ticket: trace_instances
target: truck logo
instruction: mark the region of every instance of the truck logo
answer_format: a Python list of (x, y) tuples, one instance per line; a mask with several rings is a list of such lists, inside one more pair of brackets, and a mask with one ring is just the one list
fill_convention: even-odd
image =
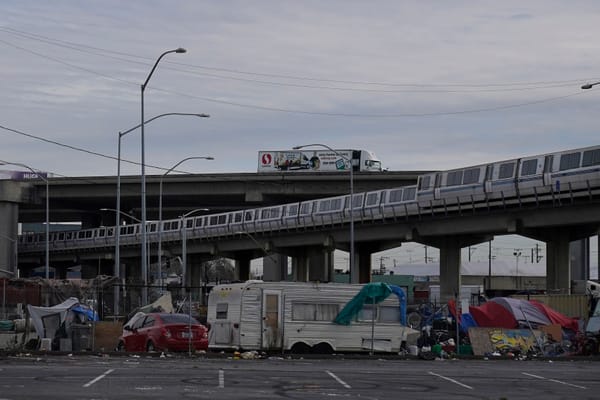
[(263, 165), (270, 165), (272, 162), (272, 156), (270, 153), (266, 153), (262, 155), (261, 161)]

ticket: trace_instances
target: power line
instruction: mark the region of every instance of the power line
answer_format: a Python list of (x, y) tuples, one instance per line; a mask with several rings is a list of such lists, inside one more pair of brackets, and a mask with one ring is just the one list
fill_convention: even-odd
[[(388, 87), (402, 87), (402, 90), (393, 90), (338, 87), (267, 81), (197, 72), (170, 67), (166, 65), (165, 67), (176, 71), (215, 78), (248, 82), (274, 86), (286, 86), (302, 88), (345, 91), (392, 93), (470, 93), (516, 91), (546, 89), (571, 86), (577, 83), (588, 80), (589, 78), (573, 80), (524, 82), (478, 84), (456, 83), (443, 84), (401, 83), (341, 80), (279, 74), (271, 74), (189, 64), (180, 62), (167, 61), (166, 64), (177, 65), (197, 69), (230, 73), (247, 76), (255, 76), (293, 80), (354, 85)], [(151, 61), (151, 59), (127, 53), (114, 51), (67, 41), (60, 40), (5, 27), (1, 27), (0, 31), (23, 38), (42, 42), (47, 44), (85, 53), (146, 66), (144, 62), (131, 60), (133, 59)], [(5, 41), (1, 41), (8, 45), (47, 58), (51, 58)], [(428, 89), (430, 88), (453, 88), (455, 89)], [(467, 90), (460, 90), (455, 88), (467, 88)]]

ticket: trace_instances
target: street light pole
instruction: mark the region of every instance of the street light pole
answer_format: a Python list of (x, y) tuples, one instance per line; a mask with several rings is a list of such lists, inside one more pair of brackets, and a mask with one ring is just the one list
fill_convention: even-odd
[(142, 210), (141, 223), (142, 234), (141, 255), (143, 285), (142, 292), (142, 304), (147, 304), (147, 282), (148, 278), (147, 274), (146, 245), (147, 241), (146, 222), (146, 187), (145, 164), (145, 151), (144, 128), (144, 95), (145, 89), (159, 62), (164, 56), (170, 53), (184, 53), (187, 51), (183, 48), (177, 48), (177, 49), (166, 51), (159, 56), (145, 81), (141, 86), (141, 206)]
[(49, 280), (49, 214), (49, 182), (47, 178), (41, 175), (39, 171), (34, 170), (34, 169), (27, 165), (22, 163), (10, 162), (0, 160), (0, 165), (10, 165), (19, 166), (25, 168), (29, 170), (39, 178), (45, 182), (46, 199), (45, 210), (46, 215), (45, 232), (45, 278)]
[(214, 160), (214, 158), (210, 156), (199, 156), (195, 157), (188, 157), (178, 162), (161, 176), (159, 184), (159, 216), (158, 239), (158, 274), (161, 288), (160, 289), (162, 294), (162, 229), (163, 231), (162, 222), (162, 204), (163, 182), (164, 177), (184, 162), (190, 160), (197, 159)]
[(343, 159), (349, 164), (350, 174), (350, 245), (350, 257), (349, 261), (350, 265), (350, 283), (359, 283), (358, 272), (355, 263), (355, 251), (354, 228), (354, 196), (353, 171), (354, 167), (352, 159), (350, 159), (337, 151), (326, 145), (317, 143), (292, 147), (295, 151), (306, 147), (319, 146), (327, 149)]
[[(141, 127), (141, 123), (125, 131), (118, 133), (117, 180), (116, 208), (115, 241), (115, 257), (114, 276), (120, 280), (120, 237), (121, 193), (121, 138), (127, 134)], [(169, 116), (194, 116), (204, 118), (211, 117), (207, 114), (201, 113), (180, 113), (172, 112), (170, 113), (164, 113), (153, 117), (145, 121), (146, 124), (162, 117)], [(118, 315), (119, 307), (119, 287), (117, 286), (115, 293), (115, 315)]]
[(210, 210), (207, 208), (199, 208), (188, 212), (180, 216), (180, 223), (182, 247), (182, 286), (185, 293), (185, 288), (187, 276), (187, 226), (185, 218), (195, 213), (200, 212), (205, 212)]

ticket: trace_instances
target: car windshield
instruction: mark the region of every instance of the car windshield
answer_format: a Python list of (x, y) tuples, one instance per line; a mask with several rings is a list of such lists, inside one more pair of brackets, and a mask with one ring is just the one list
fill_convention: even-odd
[[(190, 322), (190, 318), (188, 315), (182, 314), (162, 314), (161, 318), (165, 324), (189, 324)], [(191, 318), (191, 323), (194, 324), (199, 324), (199, 322), (193, 318)]]

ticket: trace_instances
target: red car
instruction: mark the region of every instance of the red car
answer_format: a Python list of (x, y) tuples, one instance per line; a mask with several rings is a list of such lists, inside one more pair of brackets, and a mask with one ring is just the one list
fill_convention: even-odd
[(141, 352), (146, 351), (187, 351), (191, 348), (193, 350), (208, 350), (208, 331), (206, 327), (186, 314), (156, 313), (138, 313), (123, 326), (123, 333), (119, 341), (117, 349), (123, 351)]

